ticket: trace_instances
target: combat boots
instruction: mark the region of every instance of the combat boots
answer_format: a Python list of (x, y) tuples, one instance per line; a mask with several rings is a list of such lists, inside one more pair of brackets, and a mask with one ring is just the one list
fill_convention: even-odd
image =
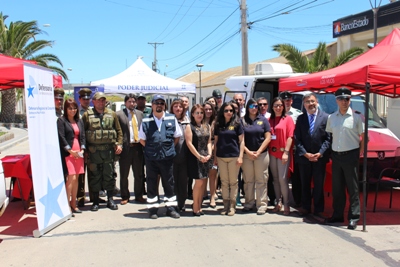
[(107, 190), (108, 201), (107, 202), (107, 207), (112, 210), (118, 210), (118, 206), (114, 203), (113, 196), (113, 191), (109, 190)]
[(230, 200), (223, 200), (223, 203), (224, 207), (222, 211), (221, 210), (221, 215), (226, 215), (228, 213), (230, 205)]
[(99, 192), (92, 192), (93, 203), (91, 207), (91, 211), (98, 211), (99, 207)]

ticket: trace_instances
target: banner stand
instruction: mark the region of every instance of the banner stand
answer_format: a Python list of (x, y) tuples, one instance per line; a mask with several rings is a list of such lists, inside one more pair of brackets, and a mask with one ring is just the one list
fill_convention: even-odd
[(69, 216), (63, 218), (58, 221), (57, 221), (43, 229), (39, 231), (38, 229), (34, 230), (33, 232), (33, 236), (36, 238), (38, 238), (44, 235), (48, 232), (55, 228), (56, 227), (69, 220), (72, 216), (72, 214), (67, 215)]

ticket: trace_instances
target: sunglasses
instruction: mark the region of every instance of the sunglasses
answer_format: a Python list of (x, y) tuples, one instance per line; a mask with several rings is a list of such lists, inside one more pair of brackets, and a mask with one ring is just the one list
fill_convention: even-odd
[(258, 105), (254, 104), (250, 104), (249, 107), (251, 109), (258, 108)]
[(351, 98), (343, 97), (337, 97), (337, 100), (342, 101), (346, 101), (347, 103), (350, 99)]
[(283, 104), (277, 104), (273, 105), (274, 108), (278, 108), (283, 107)]
[(225, 112), (223, 113), (233, 113), (233, 109), (227, 109), (223, 111)]
[(268, 104), (266, 103), (258, 103), (259, 106), (268, 106)]
[(158, 105), (165, 105), (165, 102), (153, 102), (153, 104)]

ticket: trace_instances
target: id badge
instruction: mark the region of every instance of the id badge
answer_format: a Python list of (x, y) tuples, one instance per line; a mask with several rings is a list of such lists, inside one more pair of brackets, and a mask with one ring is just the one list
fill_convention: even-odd
[(271, 135), (271, 140), (276, 140), (276, 135)]

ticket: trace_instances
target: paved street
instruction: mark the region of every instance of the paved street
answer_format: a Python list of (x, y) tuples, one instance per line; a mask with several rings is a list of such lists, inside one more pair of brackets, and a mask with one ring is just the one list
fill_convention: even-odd
[[(313, 221), (304, 222), (293, 209), (291, 215), (267, 214), (263, 216), (241, 213), (240, 208), (234, 217), (221, 216), (218, 211), (208, 208), (204, 208), (206, 215), (201, 217), (192, 217), (190, 207), (191, 201), (187, 200), (187, 211), (179, 220), (166, 217), (164, 207), (159, 210), (160, 218), (157, 220), (147, 219), (146, 205), (137, 204), (133, 201), (115, 211), (103, 207), (97, 212), (90, 212), (90, 203), (86, 203), (83, 213), (60, 225), (40, 238), (32, 238), (32, 232), (36, 227), (35, 207), (30, 207), (27, 211), (23, 210), (21, 202), (12, 202), (0, 220), (0, 250), (1, 266), (161, 266), (207, 266), (211, 265), (230, 266), (400, 266), (400, 205), (394, 201), (392, 209), (383, 208), (378, 213), (367, 212), (369, 219), (366, 232), (361, 231), (361, 224), (356, 231), (348, 231), (345, 226), (329, 226), (312, 223)], [(29, 141), (22, 141), (1, 152), (1, 157), (11, 154), (29, 153)], [(222, 207), (222, 201), (218, 200), (218, 209)], [(133, 186), (131, 174), (129, 186)], [(387, 206), (387, 198), (383, 204)]]

